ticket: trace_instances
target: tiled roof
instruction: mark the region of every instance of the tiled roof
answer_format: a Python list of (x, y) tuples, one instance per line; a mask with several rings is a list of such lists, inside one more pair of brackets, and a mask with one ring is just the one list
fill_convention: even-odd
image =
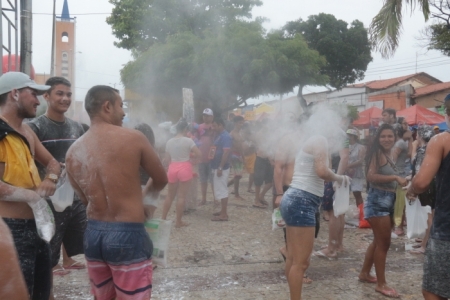
[(441, 83), (430, 85), (415, 89), (415, 93), (412, 96), (412, 98), (416, 98), (422, 96), (436, 92), (446, 90), (446, 89), (450, 89), (450, 82), (443, 82), (445, 83)]
[(414, 77), (420, 75), (426, 76), (434, 79), (435, 80), (440, 81), (423, 72), (415, 74), (414, 74), (388, 79), (382, 80), (378, 80), (370, 81), (365, 83), (361, 83), (348, 86), (349, 87), (366, 87), (375, 90), (385, 89), (393, 86), (404, 81)]

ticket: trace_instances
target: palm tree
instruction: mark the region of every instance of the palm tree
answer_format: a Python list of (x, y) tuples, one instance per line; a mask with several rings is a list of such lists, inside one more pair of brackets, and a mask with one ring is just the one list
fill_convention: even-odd
[(399, 42), (399, 38), (401, 33), (402, 21), (402, 7), (404, 2), (411, 7), (412, 12), (415, 8), (417, 4), (420, 8), (426, 21), (429, 19), (430, 13), (429, 0), (384, 0), (383, 6), (376, 16), (373, 19), (369, 29), (370, 39), (375, 50), (381, 52), (383, 58), (388, 58), (394, 54)]

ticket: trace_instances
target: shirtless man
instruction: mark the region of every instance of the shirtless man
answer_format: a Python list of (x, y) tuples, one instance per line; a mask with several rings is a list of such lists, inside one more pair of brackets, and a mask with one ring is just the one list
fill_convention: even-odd
[[(39, 201), (43, 198), (54, 194), (56, 188), (55, 183), (58, 179), (60, 172), (60, 165), (43, 146), (36, 135), (27, 124), (23, 123), (23, 119), (36, 117), (37, 107), (40, 103), (37, 96), (48, 90), (50, 86), (38, 85), (26, 74), (19, 72), (9, 72), (0, 76), (0, 178), (0, 214), (6, 224), (10, 229), (18, 255), (21, 269), (31, 299), (49, 299), (51, 284), (51, 276), (50, 245), (39, 237), (33, 212), (29, 205)], [(46, 169), (44, 180), (40, 179), (34, 160), (42, 164)]]
[[(150, 299), (152, 284), (152, 262), (151, 258), (153, 246), (144, 226), (145, 219), (143, 197), (147, 193), (154, 194), (160, 191), (167, 183), (167, 177), (164, 169), (147, 138), (139, 131), (121, 127), (124, 116), (123, 103), (118, 91), (108, 86), (94, 86), (88, 92), (85, 99), (85, 108), (89, 115), (91, 122), (91, 128), (69, 148), (66, 157), (66, 168), (70, 182), (83, 203), (87, 205), (88, 224), (85, 233), (85, 253), (91, 285), (91, 291), (97, 299), (137, 299)], [(141, 188), (139, 170), (141, 166), (151, 176), (143, 192)]]
[(239, 194), (239, 188), (240, 180), (242, 176), (244, 165), (244, 139), (241, 133), (241, 130), (245, 122), (244, 118), (241, 116), (235, 116), (233, 120), (234, 123), (234, 127), (230, 134), (232, 138), (231, 161), (232, 168), (234, 173), (234, 178), (228, 182), (228, 186), (234, 185), (234, 190), (235, 198), (239, 200), (244, 200)]

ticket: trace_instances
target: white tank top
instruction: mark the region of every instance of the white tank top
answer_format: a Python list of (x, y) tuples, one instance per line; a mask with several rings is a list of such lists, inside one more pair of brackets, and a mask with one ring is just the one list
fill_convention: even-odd
[[(296, 157), (295, 162), (294, 172), (292, 180), (291, 187), (305, 191), (323, 198), (324, 192), (324, 180), (319, 177), (318, 176), (315, 171), (314, 164), (314, 156), (310, 154), (306, 153), (302, 150), (300, 150)], [(328, 159), (327, 161), (327, 167), (328, 165)]]

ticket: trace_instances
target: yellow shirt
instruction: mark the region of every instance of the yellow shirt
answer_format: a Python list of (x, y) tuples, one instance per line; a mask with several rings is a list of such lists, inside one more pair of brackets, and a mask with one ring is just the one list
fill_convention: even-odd
[(41, 182), (34, 160), (27, 145), (21, 137), (14, 133), (10, 133), (0, 141), (0, 162), (5, 162), (5, 171), (2, 180), (7, 183), (14, 186), (29, 189), (37, 187)]

